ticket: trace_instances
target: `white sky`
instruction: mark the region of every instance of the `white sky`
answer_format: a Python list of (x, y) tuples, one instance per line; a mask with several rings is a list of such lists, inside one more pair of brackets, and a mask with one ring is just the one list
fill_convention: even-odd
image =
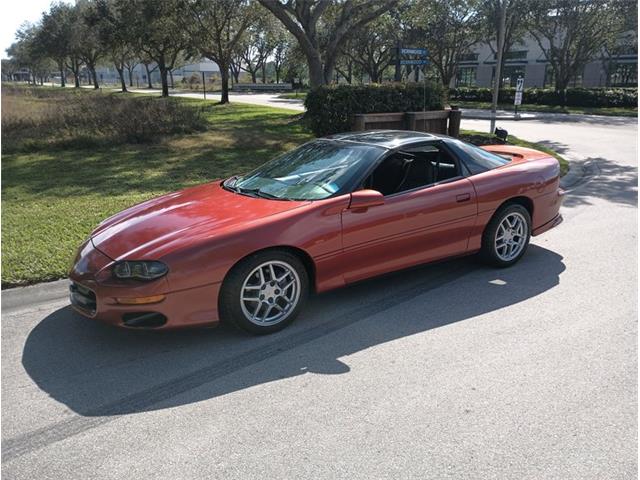
[[(10, 1), (4, 0), (2, 4), (0, 12), (0, 56), (5, 58), (6, 54), (5, 50), (15, 41), (15, 33), (22, 23), (26, 21), (34, 22), (40, 19), (43, 12), (48, 10), (52, 0), (26, 0)], [(73, 3), (68, 0), (63, 0), (67, 3)]]

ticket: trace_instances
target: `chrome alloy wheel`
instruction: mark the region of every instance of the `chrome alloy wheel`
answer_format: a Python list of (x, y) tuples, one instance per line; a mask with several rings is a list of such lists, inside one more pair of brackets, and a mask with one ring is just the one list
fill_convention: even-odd
[(528, 225), (526, 220), (522, 214), (514, 212), (506, 215), (500, 223), (497, 229), (494, 244), (495, 251), (498, 257), (504, 261), (510, 261), (517, 257), (522, 251), (526, 244), (528, 236)]
[(240, 301), (243, 314), (252, 323), (259, 326), (267, 326), (276, 324), (286, 319), (295, 308), (300, 298), (301, 286), (299, 277), (295, 269), (286, 262), (273, 260), (264, 263), (255, 268), (246, 278), (241, 288)]

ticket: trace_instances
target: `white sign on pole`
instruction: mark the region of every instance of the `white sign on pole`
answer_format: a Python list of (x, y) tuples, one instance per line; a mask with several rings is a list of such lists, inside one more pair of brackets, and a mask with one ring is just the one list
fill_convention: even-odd
[(521, 105), (522, 103), (523, 94), (524, 86), (524, 78), (518, 78), (514, 100), (514, 105)]

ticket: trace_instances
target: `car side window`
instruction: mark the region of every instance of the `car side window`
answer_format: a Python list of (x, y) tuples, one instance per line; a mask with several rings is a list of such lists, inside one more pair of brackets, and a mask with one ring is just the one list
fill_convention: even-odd
[(449, 153), (438, 145), (431, 144), (412, 148), (396, 152), (383, 161), (364, 182), (363, 187), (379, 191), (386, 196), (395, 194), (445, 181), (460, 176), (459, 166)]

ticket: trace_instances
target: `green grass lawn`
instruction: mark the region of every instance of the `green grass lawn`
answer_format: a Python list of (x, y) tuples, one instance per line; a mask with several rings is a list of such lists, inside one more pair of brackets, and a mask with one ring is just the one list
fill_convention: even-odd
[[(576, 114), (584, 114), (610, 116), (614, 116), (637, 117), (638, 113), (637, 108), (607, 107), (567, 107), (543, 105), (538, 105), (529, 104), (519, 106), (518, 110), (521, 112), (540, 112), (553, 113)], [(464, 101), (451, 100), (450, 104), (465, 108), (491, 109), (491, 102), (486, 102)], [(514, 104), (499, 104), (498, 109), (510, 111), (514, 111)]]
[[(312, 138), (300, 121), (300, 115), (287, 110), (241, 104), (219, 105), (198, 100), (179, 99), (205, 109), (206, 131), (165, 137), (150, 144), (125, 144), (87, 147), (63, 148), (54, 144), (33, 150), (2, 152), (2, 288), (62, 278), (67, 274), (76, 248), (96, 225), (105, 218), (136, 203), (167, 192), (248, 171), (267, 160)], [(480, 132), (464, 132), (466, 138), (483, 143), (491, 143), (491, 136)], [(541, 146), (510, 137), (511, 142), (536, 148)]]
[(304, 101), (306, 99), (307, 93), (307, 92), (302, 91), (300, 92), (296, 91), (294, 92), (283, 93), (279, 95), (278, 94), (278, 98), (287, 99), (296, 99)]
[(151, 145), (124, 145), (102, 148), (58, 150), (2, 154), (2, 287), (63, 278), (68, 272), (73, 254), (80, 243), (101, 220), (131, 205), (166, 192), (247, 171), (283, 152), (313, 137), (301, 125), (297, 116), (290, 111), (239, 104), (220, 106), (208, 102), (206, 106), (209, 125), (207, 132), (172, 137)]

